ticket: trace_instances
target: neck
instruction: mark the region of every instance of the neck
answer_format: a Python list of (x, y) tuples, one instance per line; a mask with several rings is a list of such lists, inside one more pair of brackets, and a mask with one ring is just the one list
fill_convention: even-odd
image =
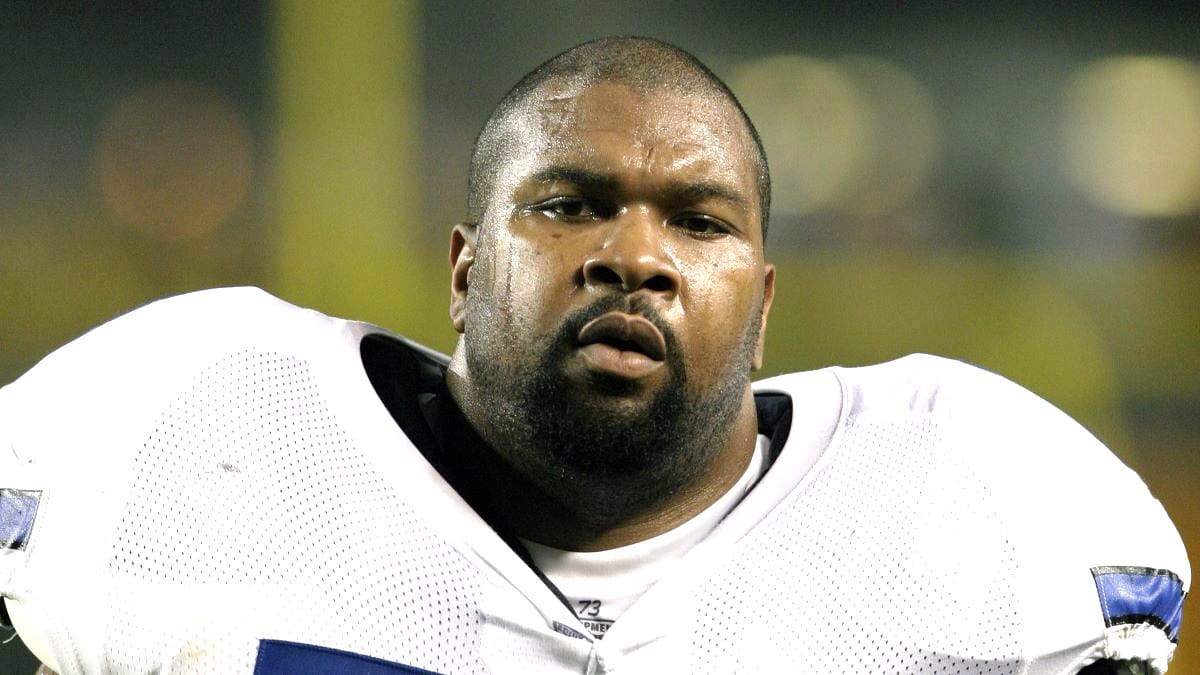
[(632, 544), (671, 530), (704, 510), (729, 490), (746, 469), (757, 442), (757, 416), (752, 391), (747, 383), (730, 431), (723, 439), (710, 438), (700, 441), (722, 444), (712, 455), (707, 467), (688, 482), (637, 511), (597, 519), (587, 506), (609, 498), (609, 490), (575, 482), (565, 492), (561, 476), (541, 476), (520, 469), (521, 463), (503, 437), (490, 428), (487, 417), (472, 392), (469, 380), (453, 362), (447, 374), (447, 387), (474, 433), (462, 444), (476, 446), (468, 450), (473, 474), (487, 478), (476, 482), (472, 489), (483, 493), (476, 496), (486, 505), (487, 515), (514, 535), (552, 547), (576, 551), (598, 551)]

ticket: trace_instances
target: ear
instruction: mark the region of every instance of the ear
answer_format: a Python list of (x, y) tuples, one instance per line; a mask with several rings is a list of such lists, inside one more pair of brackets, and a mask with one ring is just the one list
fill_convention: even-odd
[(466, 302), (469, 284), (469, 273), (474, 263), (478, 228), (475, 223), (458, 223), (452, 230), (449, 255), (451, 267), (451, 283), (450, 316), (454, 329), (461, 334), (465, 331), (466, 311)]
[(775, 289), (775, 279), (776, 273), (775, 266), (771, 264), (765, 264), (763, 305), (756, 347), (752, 363), (752, 370), (759, 370), (763, 365), (765, 338), (769, 312), (772, 305)]

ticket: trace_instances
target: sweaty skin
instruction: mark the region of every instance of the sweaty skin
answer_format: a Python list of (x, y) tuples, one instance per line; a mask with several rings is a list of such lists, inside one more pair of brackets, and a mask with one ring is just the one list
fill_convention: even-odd
[[(756, 416), (748, 375), (762, 364), (762, 337), (774, 288), (774, 268), (765, 262), (753, 142), (732, 105), (708, 95), (659, 89), (640, 91), (615, 82), (549, 84), (507, 122), (516, 141), (479, 223), (456, 226), (451, 241), (452, 285), (451, 319), (461, 336), (448, 373), (448, 387), (473, 426), (514, 472), (493, 483), (518, 535), (552, 546), (576, 550), (599, 550), (636, 542), (671, 529), (707, 507), (738, 479), (756, 444)], [(568, 398), (604, 419), (636, 418), (681, 382), (696, 414), (660, 423), (686, 443), (668, 463), (672, 470), (648, 484), (636, 475), (617, 478), (568, 469), (551, 461), (520, 433), (522, 411), (508, 408), (495, 373), (472, 367), (471, 350), (512, 379), (542, 365), (546, 354), (563, 353), (551, 366)], [(644, 348), (562, 342), (563, 321), (598, 302), (612, 299), (646, 308), (642, 313), (618, 307), (605, 329), (656, 346), (664, 328), (669, 353), (662, 359), (647, 358)], [(610, 511), (589, 508), (600, 503), (613, 505)]]

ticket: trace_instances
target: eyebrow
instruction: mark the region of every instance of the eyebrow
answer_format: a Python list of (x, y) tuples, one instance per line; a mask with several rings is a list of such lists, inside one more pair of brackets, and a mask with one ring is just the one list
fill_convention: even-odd
[(749, 203), (742, 195), (730, 188), (720, 183), (705, 181), (698, 182), (672, 183), (668, 186), (668, 192), (681, 201), (693, 203), (711, 199), (726, 201), (743, 208), (749, 208)]
[(581, 168), (565, 166), (551, 166), (537, 172), (532, 176), (532, 180), (537, 183), (566, 182), (587, 189), (597, 189), (607, 191), (616, 191), (619, 187), (619, 181), (610, 175)]
[[(587, 190), (614, 192), (620, 190), (621, 184), (617, 178), (609, 174), (572, 166), (550, 166), (533, 174), (532, 181), (539, 183), (547, 183), (559, 181), (571, 184)], [(745, 209), (749, 209), (749, 202), (737, 191), (719, 182), (707, 181), (684, 182), (670, 181), (664, 191), (670, 200), (686, 203), (694, 203), (710, 199), (723, 200)]]

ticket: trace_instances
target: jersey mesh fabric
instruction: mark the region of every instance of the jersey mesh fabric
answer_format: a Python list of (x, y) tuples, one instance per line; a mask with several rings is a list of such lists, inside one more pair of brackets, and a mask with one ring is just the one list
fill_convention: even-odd
[[(166, 662), (174, 672), (251, 672), (258, 638), (276, 638), (338, 647), (441, 672), (482, 671), (475, 648), (462, 637), (478, 633), (479, 573), (413, 514), (328, 410), (304, 361), (267, 352), (246, 351), (232, 355), (202, 374), (194, 386), (167, 410), (135, 458), (135, 476), (109, 566), (115, 582), (109, 629), (109, 670), (142, 673)], [(224, 648), (206, 651), (205, 645), (222, 644)]]
[(929, 419), (856, 419), (849, 420), (840, 443), (805, 491), (745, 538), (734, 557), (707, 582), (702, 594), (694, 632), (695, 672), (775, 672), (785, 662), (804, 672), (1001, 674), (1016, 672), (1020, 649), (1017, 603), (1012, 590), (1016, 562), (985, 486), (955, 457), (938, 424)]
[[(445, 485), (393, 423), (365, 378), (359, 379), (359, 334), (375, 330), (320, 317), (255, 292), (228, 290), (163, 301), (93, 332), (0, 393), (0, 428), (14, 452), (3, 467), (10, 476), (28, 462), (45, 495), (28, 549), (0, 572), (0, 592), (33, 612), (21, 635), (41, 632), (65, 672), (252, 672), (259, 638), (324, 645), (440, 672), (698, 672), (1012, 673), (1019, 670), (1018, 653), (1066, 655), (1033, 672), (1050, 672), (1106, 639), (1090, 568), (1100, 564), (1173, 569), (1188, 587), (1189, 569), (1178, 535), (1139, 481), (1060, 414), (1014, 385), (931, 357), (911, 358), (840, 375), (843, 400), (833, 440), (815, 465), (795, 461), (795, 443), (807, 426), (822, 427), (810, 399), (835, 395), (807, 375), (784, 376), (759, 386), (793, 397), (796, 416), (788, 447), (736, 509), (619, 619), (601, 642), (567, 636), (585, 630), (531, 570)], [(1097, 511), (1079, 496), (1125, 492), (1119, 509)], [(1055, 546), (1066, 535), (1069, 559)]]

